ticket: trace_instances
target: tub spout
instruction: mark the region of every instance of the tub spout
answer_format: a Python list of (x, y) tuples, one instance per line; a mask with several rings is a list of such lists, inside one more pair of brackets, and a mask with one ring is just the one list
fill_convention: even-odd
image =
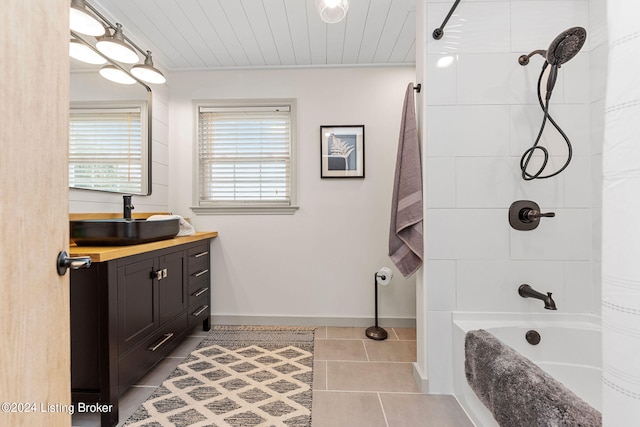
[(548, 291), (546, 295), (541, 293), (534, 290), (530, 285), (526, 284), (522, 284), (518, 289), (519, 295), (524, 298), (535, 298), (543, 301), (545, 309), (553, 310), (557, 310), (556, 305), (552, 297), (552, 293)]

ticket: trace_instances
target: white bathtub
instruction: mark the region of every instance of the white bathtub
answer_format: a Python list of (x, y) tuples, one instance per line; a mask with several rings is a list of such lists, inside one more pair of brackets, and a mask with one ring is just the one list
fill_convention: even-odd
[[(484, 313), (454, 312), (453, 317), (453, 339), (454, 389), (456, 397), (477, 427), (485, 427), (498, 426), (491, 414), (476, 396), (467, 383), (464, 371), (464, 339), (468, 330), (484, 329), (535, 363), (596, 409), (601, 412), (601, 335), (600, 318), (596, 316), (559, 313), (555, 312), (538, 314), (508, 313)], [(530, 330), (536, 330), (541, 334), (541, 342), (537, 345), (530, 345), (525, 338), (525, 333)]]

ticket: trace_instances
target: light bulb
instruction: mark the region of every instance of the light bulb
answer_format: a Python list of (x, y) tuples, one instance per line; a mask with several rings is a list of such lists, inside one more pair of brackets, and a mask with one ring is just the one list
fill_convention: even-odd
[(93, 64), (98, 65), (104, 64), (108, 61), (90, 48), (81, 42), (75, 39), (71, 39), (69, 46), (69, 56), (75, 59), (89, 64)]
[(118, 68), (113, 65), (106, 65), (99, 70), (100, 74), (105, 78), (113, 82), (121, 84), (132, 84), (136, 83), (136, 80), (125, 72)]

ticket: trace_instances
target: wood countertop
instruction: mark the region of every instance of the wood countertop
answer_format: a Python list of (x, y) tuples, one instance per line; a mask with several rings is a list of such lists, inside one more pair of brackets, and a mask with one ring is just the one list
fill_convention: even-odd
[(90, 256), (92, 262), (103, 262), (138, 254), (160, 249), (168, 248), (179, 245), (214, 238), (218, 235), (218, 232), (197, 232), (195, 235), (175, 237), (171, 239), (141, 244), (124, 246), (77, 246), (74, 244), (70, 245), (69, 256), (74, 257)]

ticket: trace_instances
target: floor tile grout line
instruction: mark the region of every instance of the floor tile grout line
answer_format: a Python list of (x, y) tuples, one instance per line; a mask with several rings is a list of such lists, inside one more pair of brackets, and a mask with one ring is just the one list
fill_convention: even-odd
[(316, 359), (317, 361), (336, 362), (342, 362), (365, 363), (378, 363), (401, 364), (408, 364), (410, 365), (417, 362), (415, 360), (409, 361), (400, 361), (378, 360), (364, 360), (342, 359)]
[(329, 389), (328, 372), (328, 361), (324, 361), (325, 367), (324, 365), (325, 375), (325, 389), (327, 390)]
[(382, 412), (386, 427), (389, 427), (389, 424), (384, 407), (380, 394), (380, 392), (377, 392), (376, 394), (378, 398), (378, 399)]
[(423, 396), (425, 395), (419, 392), (403, 391), (392, 391), (370, 390), (354, 390), (332, 389), (325, 390), (313, 390), (313, 392), (324, 393), (358, 393), (383, 394), (404, 395), (408, 395)]
[[(362, 338), (342, 338), (338, 337), (326, 338), (321, 338), (317, 337), (316, 340), (323, 341), (355, 341), (362, 340)], [(414, 339), (403, 339), (397, 338), (399, 339), (390, 339), (382, 341), (379, 342), (382, 343), (387, 343), (408, 342), (416, 342), (416, 340)]]
[(371, 362), (366, 346), (365, 342), (366, 341), (362, 340), (362, 344), (364, 348), (366, 359), (367, 357), (367, 362)]

